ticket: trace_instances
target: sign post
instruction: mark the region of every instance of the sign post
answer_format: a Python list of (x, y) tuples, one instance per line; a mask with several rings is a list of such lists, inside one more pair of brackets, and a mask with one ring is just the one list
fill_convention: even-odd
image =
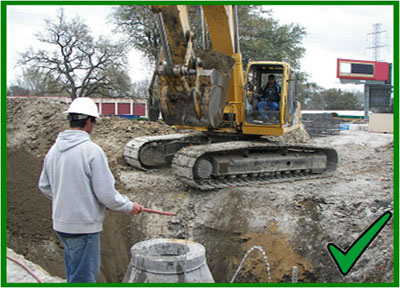
[[(384, 111), (390, 110), (389, 107), (376, 106), (375, 103), (390, 103), (391, 91), (391, 64), (383, 62), (343, 59), (337, 59), (337, 76), (342, 84), (364, 84), (364, 120), (369, 121), (369, 109), (386, 110)], [(385, 91), (384, 95), (375, 93), (378, 89), (370, 89), (380, 87), (386, 85), (385, 89), (379, 89)], [(381, 99), (383, 97), (383, 101), (375, 101)], [(390, 104), (384, 104), (384, 106), (390, 106)], [(390, 89), (386, 88), (390, 85)]]

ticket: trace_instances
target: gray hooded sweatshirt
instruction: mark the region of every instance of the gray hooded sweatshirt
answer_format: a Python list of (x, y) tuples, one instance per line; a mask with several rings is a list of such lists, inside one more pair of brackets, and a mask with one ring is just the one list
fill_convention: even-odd
[(114, 187), (115, 181), (107, 163), (107, 159), (102, 149), (97, 145), (90, 141), (90, 137), (87, 132), (80, 130), (67, 130), (60, 133), (56, 141), (47, 154), (45, 158), (42, 171), (39, 182), (39, 188), (45, 196), (52, 200), (52, 208), (53, 228), (57, 231), (67, 233), (94, 233), (102, 231), (105, 207), (115, 211), (129, 212), (133, 209), (133, 204), (126, 196), (122, 196)]

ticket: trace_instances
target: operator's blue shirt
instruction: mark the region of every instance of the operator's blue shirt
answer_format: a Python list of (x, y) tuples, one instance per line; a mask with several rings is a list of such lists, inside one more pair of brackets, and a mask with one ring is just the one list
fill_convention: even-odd
[[(268, 85), (266, 86), (261, 90), (261, 95), (257, 97), (261, 101), (268, 101), (279, 102), (280, 100), (281, 87), (278, 84), (274, 83), (272, 87), (269, 86)], [(274, 93), (268, 93), (268, 89), (270, 89), (272, 88)]]

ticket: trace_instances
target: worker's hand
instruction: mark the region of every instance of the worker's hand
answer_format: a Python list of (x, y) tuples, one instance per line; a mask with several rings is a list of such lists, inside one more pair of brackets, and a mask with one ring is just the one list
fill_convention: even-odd
[(133, 202), (133, 208), (130, 213), (132, 215), (138, 214), (142, 212), (143, 208), (143, 206), (135, 202)]

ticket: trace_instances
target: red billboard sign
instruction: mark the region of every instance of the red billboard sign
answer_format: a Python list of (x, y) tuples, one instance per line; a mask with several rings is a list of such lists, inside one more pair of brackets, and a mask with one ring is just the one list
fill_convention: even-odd
[(344, 79), (366, 80), (383, 81), (388, 81), (389, 77), (389, 63), (383, 62), (357, 60), (341, 59), (337, 59), (337, 78)]

